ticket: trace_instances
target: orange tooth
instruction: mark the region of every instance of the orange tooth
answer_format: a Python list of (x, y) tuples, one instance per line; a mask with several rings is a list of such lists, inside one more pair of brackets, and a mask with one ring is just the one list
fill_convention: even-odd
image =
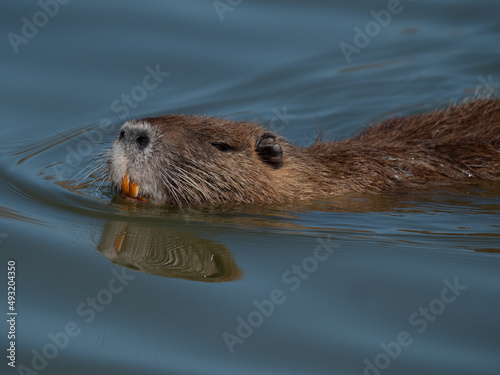
[(128, 173), (122, 178), (121, 189), (121, 190), (123, 194), (131, 197), (136, 198), (142, 201), (147, 202), (148, 200), (139, 196), (139, 185), (132, 180), (130, 178), (128, 174)]
[(135, 183), (132, 181), (130, 181), (130, 196), (136, 198), (138, 195), (139, 189), (139, 185)]
[(123, 177), (122, 181), (122, 185), (121, 189), (123, 194), (128, 195), (130, 190), (130, 187), (129, 182), (130, 182), (128, 174), (127, 174)]

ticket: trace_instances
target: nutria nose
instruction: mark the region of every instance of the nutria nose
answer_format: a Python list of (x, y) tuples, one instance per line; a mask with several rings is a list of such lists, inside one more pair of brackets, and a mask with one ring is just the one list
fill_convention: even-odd
[(145, 149), (150, 143), (150, 138), (147, 133), (142, 132), (138, 132), (132, 129), (121, 129), (118, 140), (122, 142), (133, 144), (140, 150)]
[(135, 141), (139, 149), (143, 150), (145, 148), (149, 145), (150, 141), (149, 137), (146, 135), (140, 135), (136, 137)]

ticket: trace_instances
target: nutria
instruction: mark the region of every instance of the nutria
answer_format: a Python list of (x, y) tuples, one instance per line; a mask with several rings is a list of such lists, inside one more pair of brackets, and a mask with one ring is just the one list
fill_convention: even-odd
[(381, 192), (388, 189), (409, 188), (434, 184), (452, 184), (475, 181), (500, 180), (500, 99), (479, 99), (430, 113), (390, 119), (367, 129), (355, 137), (339, 141), (323, 141), (320, 136), (310, 148), (294, 146), (280, 136), (254, 123), (215, 118), (183, 115), (170, 115), (126, 122), (114, 142), (107, 158), (109, 178), (113, 187), (121, 190), (124, 195), (156, 204), (191, 205), (197, 203), (269, 203), (307, 199), (350, 192)]

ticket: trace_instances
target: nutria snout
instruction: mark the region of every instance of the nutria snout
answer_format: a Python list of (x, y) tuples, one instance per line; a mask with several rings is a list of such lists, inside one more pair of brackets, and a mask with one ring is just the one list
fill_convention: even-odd
[(157, 204), (189, 205), (199, 203), (271, 203), (312, 198), (349, 192), (379, 192), (390, 189), (408, 188), (436, 183), (452, 183), (485, 180), (500, 180), (500, 99), (480, 99), (431, 113), (391, 119), (369, 128), (357, 136), (341, 141), (323, 141), (319, 138), (310, 148), (294, 146), (280, 136), (254, 123), (199, 116), (173, 115), (129, 121), (123, 125), (108, 154), (108, 173), (112, 186), (127, 196)]

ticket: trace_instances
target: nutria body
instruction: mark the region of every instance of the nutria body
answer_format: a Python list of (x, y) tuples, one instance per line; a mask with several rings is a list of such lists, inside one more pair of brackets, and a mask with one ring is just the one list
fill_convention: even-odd
[(409, 188), (438, 183), (450, 184), (483, 180), (500, 180), (500, 99), (481, 99), (431, 113), (390, 119), (367, 129), (357, 136), (341, 141), (323, 141), (319, 139), (309, 148), (293, 146), (286, 140), (254, 123), (235, 122), (217, 118), (175, 115), (130, 121), (124, 124), (109, 153), (108, 170), (112, 185), (127, 195), (158, 204), (190, 205), (196, 203), (268, 203), (306, 199), (349, 192), (381, 192), (388, 189)]

